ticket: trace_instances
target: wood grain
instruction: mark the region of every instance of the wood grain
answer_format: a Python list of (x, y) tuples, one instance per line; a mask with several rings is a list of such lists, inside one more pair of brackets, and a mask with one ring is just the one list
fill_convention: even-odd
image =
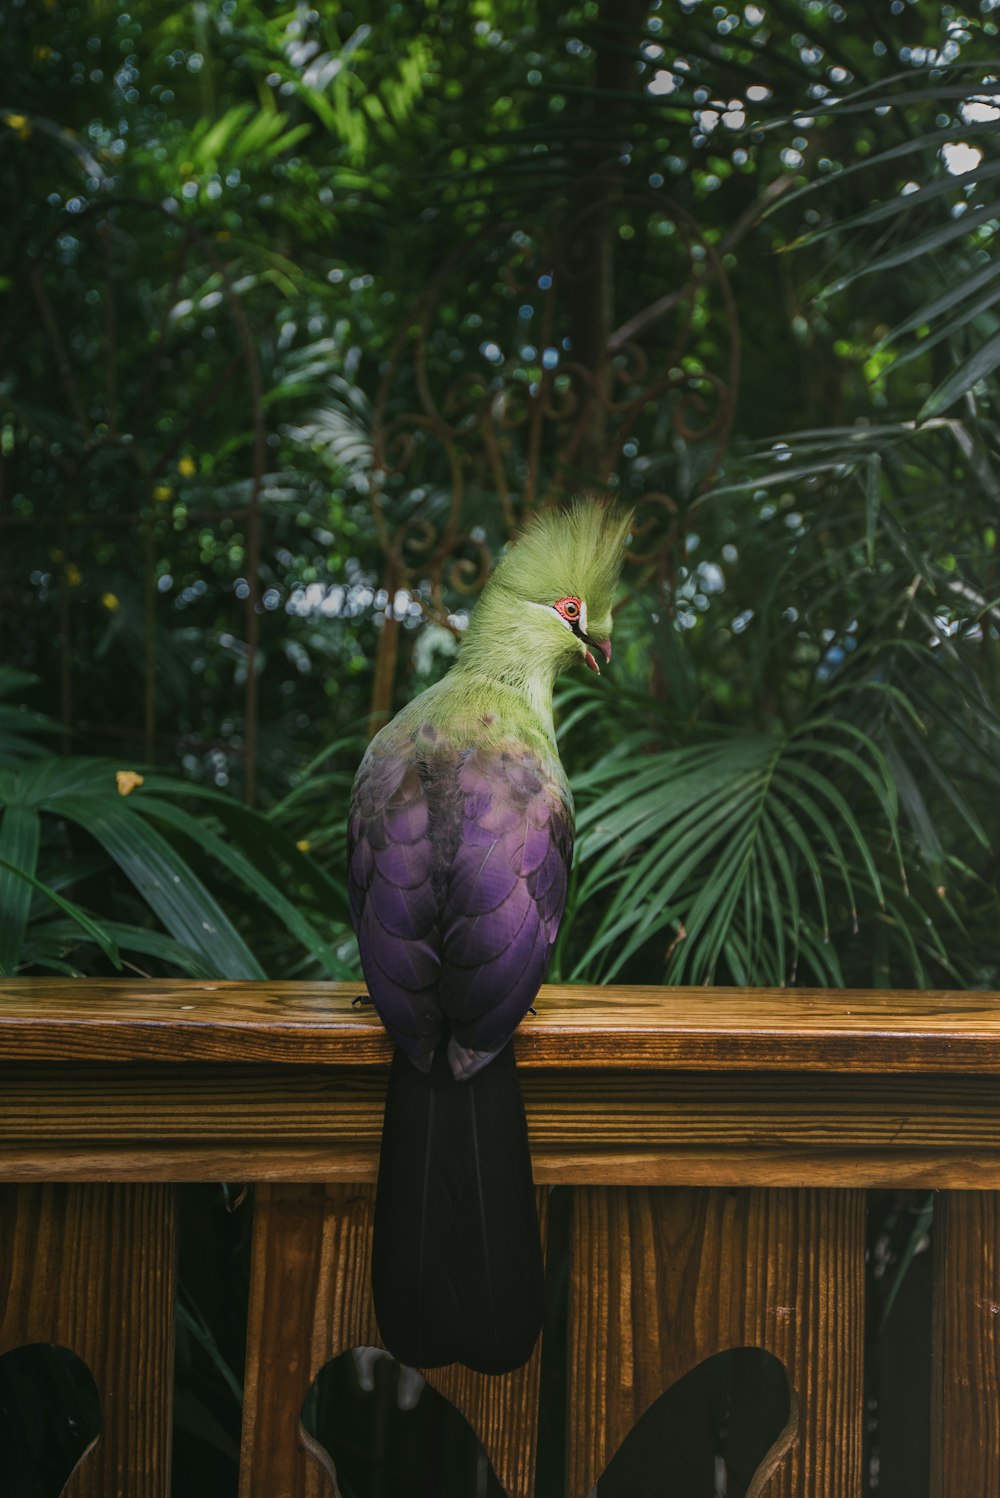
[[(1000, 994), (962, 991), (851, 991), (843, 990), (546, 986), (517, 1034), (518, 1058), (525, 1067), (839, 1071), (892, 1074), (919, 1071), (1000, 1074)], [(348, 984), (170, 980), (148, 982), (31, 978), (0, 982), (0, 1059), (26, 1060), (283, 1062), (294, 1065), (388, 1065), (390, 1044), (372, 1010), (351, 1006), (359, 986)]]
[[(808, 1074), (535, 1071), (522, 1075), (536, 1183), (1000, 1187), (1000, 1093), (993, 1078)], [(379, 1069), (254, 1066), (130, 1064), (0, 1065), (0, 1180), (200, 1180), (375, 1181), (386, 1074)]]
[(934, 1309), (932, 1369), (932, 1498), (980, 1498), (1000, 1492), (1000, 1194), (981, 1192), (954, 1193), (943, 1192), (934, 1209)]
[(864, 1283), (864, 1195), (856, 1191), (798, 1191), (577, 1188), (574, 1194), (570, 1297), (568, 1498), (585, 1498), (630, 1430), (658, 1396), (703, 1359), (725, 1348), (751, 1345), (766, 1348), (784, 1362), (797, 1400), (797, 1413), (758, 1474), (753, 1490), (775, 1498), (855, 1498), (861, 1488), (862, 1387)]
[(335, 1469), (327, 1453), (304, 1433), (299, 1419), (307, 1391), (325, 1362), (354, 1345), (379, 1345), (370, 1296), (369, 1262), (373, 1192), (368, 1186), (333, 1185), (305, 1187), (260, 1187), (255, 1194), (239, 1498), (322, 1498), (335, 1492)]
[[(374, 1193), (370, 1186), (276, 1186), (259, 1187), (255, 1199), (240, 1488), (240, 1498), (326, 1498), (335, 1492), (335, 1470), (330, 1456), (300, 1428), (300, 1412), (308, 1389), (326, 1362), (355, 1346), (382, 1346), (371, 1306), (370, 1264)], [(527, 1367), (505, 1377), (487, 1377), (459, 1367), (427, 1371), (428, 1382), (460, 1410), (477, 1434), (509, 1498), (533, 1498), (540, 1347), (535, 1352)]]
[(101, 1434), (81, 1459), (63, 1491), (68, 1498), (170, 1498), (175, 1222), (173, 1190), (163, 1186), (0, 1186), (0, 1354), (30, 1342), (54, 1343), (72, 1349), (93, 1373), (101, 1403)]

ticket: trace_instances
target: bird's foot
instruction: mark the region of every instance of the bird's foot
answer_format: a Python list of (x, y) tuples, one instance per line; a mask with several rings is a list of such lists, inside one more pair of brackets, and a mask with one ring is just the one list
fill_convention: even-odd
[(358, 995), (351, 1001), (352, 1007), (354, 1007), (373, 1004), (373, 1000), (368, 993)]

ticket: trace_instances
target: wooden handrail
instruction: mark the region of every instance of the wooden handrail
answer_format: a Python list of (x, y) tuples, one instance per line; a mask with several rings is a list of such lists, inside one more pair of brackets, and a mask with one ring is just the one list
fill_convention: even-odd
[[(935, 1498), (979, 1498), (1000, 1489), (1000, 1395), (987, 1373), (1000, 1353), (1000, 997), (998, 993), (549, 987), (516, 1036), (536, 1182), (573, 1187), (569, 1305), (569, 1407), (587, 1415), (568, 1443), (567, 1498), (584, 1498), (634, 1422), (665, 1388), (712, 1351), (747, 1344), (766, 1348), (783, 1361), (800, 1408), (757, 1476), (755, 1494), (772, 1471), (787, 1498), (856, 1498), (861, 1479), (864, 1187), (898, 1185), (941, 1188), (935, 1270)], [(241, 1498), (330, 1494), (329, 1463), (298, 1429), (302, 1397), (324, 1361), (349, 1346), (378, 1339), (368, 1292), (368, 1244), (390, 1042), (354, 984), (46, 979), (0, 982), (0, 1195), (0, 1353), (25, 1341), (64, 1341), (92, 1366), (107, 1414), (101, 1440), (66, 1489), (76, 1498), (117, 1491), (168, 1498), (173, 1216), (172, 1182), (227, 1179), (257, 1182)], [(507, 1380), (442, 1369), (430, 1378), (473, 1421), (511, 1498), (532, 1498), (539, 1357)], [(141, 1400), (120, 1381), (141, 1366)]]
[[(1000, 1188), (1000, 996), (986, 993), (550, 987), (516, 1037), (537, 1183), (709, 1185)], [(355, 1005), (356, 985), (171, 981), (148, 983), (31, 979), (0, 984), (0, 1180), (375, 1180), (390, 1043), (371, 1007)]]
[[(515, 1038), (519, 1063), (525, 1067), (638, 1068), (700, 1070), (837, 1071), (891, 1075), (922, 1071), (1000, 1073), (1000, 994), (977, 991), (867, 991), (803, 989), (608, 987), (548, 985), (541, 989), (535, 1014), (526, 1016)], [(374, 1012), (352, 1001), (366, 990), (356, 984), (175, 980), (146, 982), (38, 978), (0, 981), (0, 1060), (214, 1061), (300, 1065), (387, 1065), (392, 1049)]]

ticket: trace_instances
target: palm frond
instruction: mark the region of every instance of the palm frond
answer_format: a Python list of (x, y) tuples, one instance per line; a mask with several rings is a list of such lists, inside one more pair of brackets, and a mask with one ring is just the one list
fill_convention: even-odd
[(854, 722), (819, 711), (791, 733), (735, 733), (722, 741), (651, 753), (636, 748), (615, 752), (573, 783), (579, 804), (578, 851), (581, 874), (573, 908), (577, 931), (586, 926), (590, 901), (602, 914), (587, 935), (567, 938), (575, 956), (570, 977), (610, 980), (624, 973), (640, 952), (670, 982), (712, 983), (724, 975), (732, 981), (780, 985), (809, 974), (818, 983), (836, 982), (839, 966), (831, 932), (831, 905), (846, 905), (850, 922), (886, 907), (885, 844), (895, 850), (897, 872), (903, 868), (898, 796), (889, 760), (874, 738)]

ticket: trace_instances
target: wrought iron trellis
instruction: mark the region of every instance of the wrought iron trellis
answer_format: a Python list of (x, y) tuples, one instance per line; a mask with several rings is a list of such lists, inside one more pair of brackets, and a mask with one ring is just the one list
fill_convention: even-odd
[[(623, 487), (622, 454), (633, 435), (654, 424), (668, 406), (674, 436), (685, 444), (703, 444), (707, 452), (699, 493), (707, 487), (731, 432), (739, 370), (739, 337), (735, 308), (721, 256), (682, 208), (652, 189), (615, 195), (542, 229), (503, 226), (485, 230), (444, 260), (391, 348), (374, 401), (369, 494), (383, 562), (382, 585), (389, 599), (377, 647), (371, 706), (373, 730), (391, 713), (401, 622), (391, 600), (404, 588), (429, 617), (452, 628), (447, 594), (473, 596), (487, 576), (491, 560), (480, 503), (470, 524), (466, 503), (470, 490), (493, 493), (499, 532), (507, 537), (537, 509), (585, 488), (612, 492)], [(609, 220), (614, 227), (652, 220), (668, 227), (671, 249), (681, 245), (688, 272), (654, 302), (601, 330), (597, 357), (589, 364), (574, 355), (567, 307), (591, 228)], [(489, 369), (461, 348), (461, 367), (442, 376), (442, 361), (434, 357), (437, 314), (446, 297), (459, 297), (471, 265), (480, 274), (492, 265), (511, 301), (531, 294), (542, 303), (534, 370), (508, 359), (503, 370)], [(683, 514), (675, 494), (646, 487), (624, 490), (638, 511), (630, 558), (634, 578), (646, 574), (670, 585)], [(724, 375), (690, 361), (700, 291), (711, 284), (717, 290), (729, 343)], [(446, 500), (433, 511), (412, 505), (416, 470), (433, 475)]]
[[(673, 439), (702, 450), (700, 493), (711, 479), (731, 430), (739, 368), (739, 338), (735, 308), (720, 252), (704, 239), (692, 217), (659, 191), (619, 192), (537, 227), (490, 225), (444, 260), (390, 349), (373, 402), (369, 496), (388, 603), (378, 636), (371, 703), (373, 728), (392, 711), (401, 623), (391, 601), (405, 588), (427, 617), (452, 628), (450, 600), (473, 597), (489, 572), (492, 549), (538, 508), (586, 488), (625, 492), (638, 511), (630, 559), (633, 582), (650, 575), (670, 593), (678, 545), (698, 493), (681, 505), (669, 488), (630, 485), (626, 445), (638, 437), (645, 441), (667, 412)], [(188, 519), (246, 521), (248, 593), (245, 600), (244, 779), (246, 800), (255, 798), (263, 487), (267, 432), (261, 376), (251, 318), (216, 242), (157, 203), (131, 198), (90, 205), (73, 218), (74, 234), (95, 233), (104, 265), (103, 392), (86, 394), (49, 296), (53, 250), (66, 225), (54, 228), (24, 273), (24, 289), (0, 335), (0, 352), (32, 308), (37, 310), (78, 441), (71, 452), (52, 442), (50, 449), (71, 493), (98, 452), (116, 448), (136, 472), (138, 503), (123, 512), (11, 515), (0, 500), (0, 532), (49, 522), (63, 551), (70, 531), (100, 524), (141, 527), (144, 562), (143, 738), (146, 758), (154, 758), (156, 727), (156, 513), (152, 488), (211, 415), (222, 393), (241, 377), (248, 393), (252, 451), (247, 505), (189, 514)], [(170, 316), (195, 251), (218, 277), (232, 329), (230, 358), (194, 398), (181, 424), (164, 437), (151, 419), (165, 360), (177, 336)], [(172, 269), (133, 401), (125, 407), (120, 327), (123, 290), (119, 249), (129, 215), (162, 216)], [(597, 234), (658, 230), (666, 252), (655, 300), (637, 306), (633, 288), (618, 277), (588, 363), (573, 349), (574, 293)], [(494, 278), (511, 306), (530, 294), (540, 308), (534, 368), (513, 357), (500, 368), (488, 365), (467, 334), (439, 358), (440, 312), (450, 302), (460, 302), (471, 277)], [(700, 302), (711, 287), (728, 341), (724, 372), (705, 368), (692, 354)], [(72, 589), (64, 574), (58, 584), (61, 715), (68, 731), (73, 720)], [(434, 488), (438, 504), (414, 503), (420, 474)]]

